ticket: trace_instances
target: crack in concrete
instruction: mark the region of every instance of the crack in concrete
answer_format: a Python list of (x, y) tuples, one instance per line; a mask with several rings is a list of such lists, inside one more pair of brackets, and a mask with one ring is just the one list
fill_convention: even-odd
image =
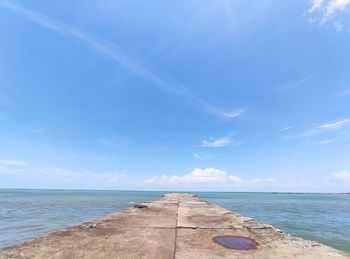
[(179, 207), (180, 199), (177, 199), (177, 205), (176, 220), (175, 233), (174, 246), (174, 250), (173, 259), (177, 258), (176, 257), (177, 240), (177, 232), (178, 226), (177, 228), (178, 224), (178, 219)]

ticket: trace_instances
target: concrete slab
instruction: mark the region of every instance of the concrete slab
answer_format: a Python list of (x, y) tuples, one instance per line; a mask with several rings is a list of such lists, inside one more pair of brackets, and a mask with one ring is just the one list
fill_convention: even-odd
[(139, 227), (162, 228), (176, 228), (177, 220), (177, 204), (173, 205), (162, 204), (155, 202), (151, 202), (149, 203), (145, 203), (142, 205), (148, 206), (143, 208), (134, 208), (126, 210), (121, 211), (101, 218), (101, 223), (105, 224), (110, 221), (113, 226), (117, 224), (124, 227)]
[[(350, 258), (350, 257), (330, 248), (311, 241), (308, 241), (298, 238), (291, 237), (285, 234), (273, 232), (274, 239), (269, 239), (251, 232), (247, 229), (199, 229), (177, 229), (176, 254), (176, 258), (180, 259), (201, 258), (205, 259), (210, 258), (271, 258), (275, 259), (286, 258), (329, 258)], [(257, 244), (257, 249), (249, 250), (237, 250), (225, 248), (225, 247), (214, 242), (213, 239), (218, 236), (233, 236), (246, 237), (254, 240)]]
[(236, 214), (232, 213), (232, 212), (222, 208), (209, 203), (192, 205), (187, 202), (180, 202), (178, 212), (178, 227), (187, 228), (239, 228), (242, 226), (237, 225)]
[(56, 232), (43, 238), (39, 239), (19, 245), (14, 249), (6, 249), (0, 253), (0, 258), (63, 258), (67, 259), (74, 258), (169, 258), (173, 258), (175, 239), (175, 229), (147, 228), (129, 228), (107, 229), (97, 227), (84, 229), (78, 228), (73, 228), (60, 232)]

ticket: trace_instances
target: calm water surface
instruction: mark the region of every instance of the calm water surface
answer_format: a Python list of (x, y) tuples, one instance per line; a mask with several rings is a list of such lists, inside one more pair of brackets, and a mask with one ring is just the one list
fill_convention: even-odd
[(342, 194), (286, 194), (280, 193), (276, 194), (268, 193), (200, 193), (201, 197), (228, 209), (238, 212), (243, 215), (252, 217), (261, 222), (271, 224), (285, 232), (308, 239), (317, 241), (343, 251), (350, 253), (350, 195)]
[[(157, 198), (164, 192), (97, 191), (47, 190), (18, 190), (0, 189), (0, 247), (7, 247), (42, 235), (61, 228), (81, 223), (91, 219), (129, 206), (133, 203)], [(207, 193), (201, 192), (196, 194), (205, 199), (246, 216), (252, 217), (261, 222), (271, 224), (288, 233), (308, 239), (312, 239), (350, 253), (350, 195), (336, 194), (281, 194), (259, 193)]]

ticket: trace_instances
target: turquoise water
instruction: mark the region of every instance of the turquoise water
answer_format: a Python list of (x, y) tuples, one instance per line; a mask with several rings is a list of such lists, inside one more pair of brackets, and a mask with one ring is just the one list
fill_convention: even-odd
[[(157, 198), (164, 192), (97, 191), (47, 190), (18, 190), (0, 189), (0, 247), (7, 247), (42, 235), (61, 228), (81, 223), (91, 219), (129, 206), (133, 203)], [(254, 218), (261, 222), (272, 224), (283, 231), (302, 237), (318, 241), (343, 251), (350, 252), (350, 195), (340, 194), (283, 194), (261, 193), (211, 193), (199, 192), (195, 194), (205, 199), (229, 209)]]

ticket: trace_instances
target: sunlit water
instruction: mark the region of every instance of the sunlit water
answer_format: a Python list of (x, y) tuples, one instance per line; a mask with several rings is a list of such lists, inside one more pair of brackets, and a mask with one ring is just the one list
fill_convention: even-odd
[[(7, 247), (48, 233), (54, 230), (80, 223), (129, 206), (134, 202), (140, 202), (158, 198), (163, 192), (138, 192), (116, 191), (83, 191), (61, 190), (12, 190), (0, 189), (0, 247)], [(195, 193), (205, 199), (246, 216), (252, 217), (261, 222), (272, 224), (283, 231), (301, 237), (318, 241), (343, 251), (350, 252), (350, 195), (340, 194), (283, 194), (261, 193), (203, 193)]]

